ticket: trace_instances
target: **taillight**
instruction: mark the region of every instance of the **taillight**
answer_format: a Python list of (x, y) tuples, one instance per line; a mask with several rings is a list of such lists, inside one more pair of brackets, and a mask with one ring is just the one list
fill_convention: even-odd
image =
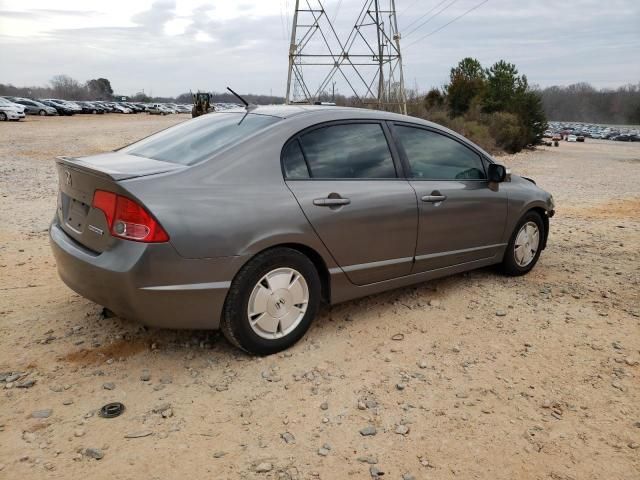
[(94, 194), (93, 202), (92, 206), (102, 211), (105, 215), (109, 228), (110, 232), (113, 236), (129, 240), (151, 243), (168, 241), (169, 237), (162, 227), (144, 208), (134, 201), (126, 197), (110, 192), (100, 190), (96, 190)]

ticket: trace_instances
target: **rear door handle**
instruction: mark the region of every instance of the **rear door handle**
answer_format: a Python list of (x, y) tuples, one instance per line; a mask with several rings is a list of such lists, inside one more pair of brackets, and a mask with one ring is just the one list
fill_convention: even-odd
[(324, 206), (329, 207), (349, 205), (351, 203), (350, 199), (346, 198), (320, 198), (313, 200), (313, 204), (317, 206)]
[(446, 195), (426, 195), (421, 198), (422, 202), (437, 203), (446, 200)]

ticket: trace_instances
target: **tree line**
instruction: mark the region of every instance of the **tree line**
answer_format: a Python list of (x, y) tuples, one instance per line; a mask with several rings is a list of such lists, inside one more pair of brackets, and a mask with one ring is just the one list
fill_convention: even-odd
[(634, 85), (632, 84), (613, 89), (597, 89), (587, 83), (579, 83), (567, 86), (554, 86), (543, 89), (540, 93), (545, 111), (549, 119), (559, 121), (577, 121), (591, 123), (640, 125), (640, 83)]

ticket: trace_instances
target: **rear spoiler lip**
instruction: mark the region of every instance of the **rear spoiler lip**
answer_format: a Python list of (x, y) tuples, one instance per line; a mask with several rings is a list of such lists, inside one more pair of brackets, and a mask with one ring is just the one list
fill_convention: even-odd
[(55, 159), (56, 163), (68, 168), (77, 169), (90, 174), (110, 179), (116, 182), (129, 179), (143, 177), (170, 172), (187, 168), (185, 165), (175, 164), (166, 162), (166, 169), (162, 169), (149, 172), (137, 173), (125, 173), (98, 167), (94, 164), (88, 162), (84, 162), (82, 158), (63, 156), (57, 156)]

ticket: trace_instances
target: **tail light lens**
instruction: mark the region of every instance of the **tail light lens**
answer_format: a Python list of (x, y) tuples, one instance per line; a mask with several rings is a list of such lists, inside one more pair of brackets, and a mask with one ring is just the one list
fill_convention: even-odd
[(111, 235), (124, 239), (149, 243), (166, 242), (170, 238), (162, 227), (143, 207), (134, 201), (126, 197), (110, 192), (99, 190), (95, 190), (92, 207), (101, 210), (105, 215)]

